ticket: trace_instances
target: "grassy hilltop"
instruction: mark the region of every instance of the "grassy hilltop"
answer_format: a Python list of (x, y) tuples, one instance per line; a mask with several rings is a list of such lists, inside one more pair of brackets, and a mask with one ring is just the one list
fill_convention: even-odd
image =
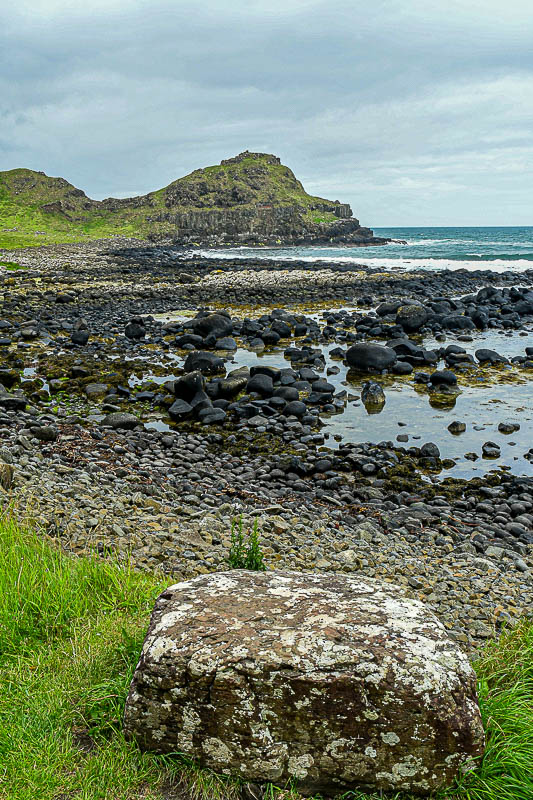
[[(283, 231), (289, 219), (292, 232), (339, 227), (339, 217), (352, 216), (348, 206), (309, 195), (289, 168), (281, 164), (278, 158), (268, 154), (246, 152), (215, 166), (199, 169), (159, 190), (135, 198), (95, 201), (64, 179), (50, 177), (41, 172), (21, 168), (0, 172), (0, 247), (9, 248), (67, 242), (77, 242), (120, 235), (143, 239), (178, 238), (186, 231), (190, 234), (205, 228), (206, 233), (252, 225), (259, 235), (264, 231)], [(256, 222), (270, 217), (269, 226)], [(358, 226), (357, 220), (350, 219), (351, 227)], [(272, 223), (273, 214), (278, 219)]]

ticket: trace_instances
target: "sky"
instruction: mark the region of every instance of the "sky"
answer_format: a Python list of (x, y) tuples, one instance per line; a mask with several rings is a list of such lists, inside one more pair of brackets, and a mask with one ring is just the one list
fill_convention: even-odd
[(3, 0), (0, 40), (0, 170), (25, 167), (64, 177), (95, 199), (139, 195), (161, 187), (199, 167), (210, 165), (245, 150), (274, 153), (293, 170), (310, 193), (350, 203), (356, 216), (367, 226), (478, 225), (533, 225), (533, 6), (530, 0), (199, 0)]

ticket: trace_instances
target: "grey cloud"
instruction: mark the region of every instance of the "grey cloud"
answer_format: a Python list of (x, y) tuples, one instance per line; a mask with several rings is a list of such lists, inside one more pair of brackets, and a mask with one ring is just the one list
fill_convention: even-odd
[[(504, 6), (491, 0), (473, 0), (467, 5), (457, 0), (386, 0), (353, 4), (307, 0), (174, 2), (88, 2), (74, 10), (65, 1), (26, 3), (7, 13), (0, 56), (0, 169), (23, 165), (66, 177), (95, 197), (141, 193), (160, 186), (197, 167), (216, 162), (245, 148), (276, 152), (303, 179), (307, 189), (351, 202), (360, 218), (368, 224), (455, 222), (526, 222), (528, 191), (532, 176), (533, 16), (524, 3), (514, 0)], [(501, 218), (502, 200), (520, 217)]]

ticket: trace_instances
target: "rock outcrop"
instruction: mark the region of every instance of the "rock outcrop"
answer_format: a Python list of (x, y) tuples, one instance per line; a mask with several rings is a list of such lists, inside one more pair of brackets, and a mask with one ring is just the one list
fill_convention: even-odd
[(404, 599), (400, 590), (375, 580), (349, 577), (334, 573), (256, 572), (234, 571), (203, 576), (170, 587), (158, 598), (126, 704), (124, 723), (126, 735), (136, 738), (144, 750), (185, 753), (202, 765), (255, 782), (297, 780), (301, 792), (337, 792), (357, 786), (424, 793), (450, 783), (461, 769), (483, 754), (484, 738), (476, 695), (475, 676), (467, 658), (448, 637), (443, 626), (420, 602)]

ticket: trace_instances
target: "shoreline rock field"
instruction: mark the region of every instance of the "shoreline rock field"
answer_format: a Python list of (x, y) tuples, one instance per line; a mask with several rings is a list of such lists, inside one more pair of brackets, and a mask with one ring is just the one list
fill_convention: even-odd
[[(424, 602), (468, 654), (533, 608), (533, 479), (530, 468), (527, 418), (496, 413), (492, 427), (458, 416), (435, 421), (431, 415), (461, 407), (462, 398), (498, 398), (515, 390), (523, 395), (532, 380), (533, 352), (528, 346), (533, 320), (533, 272), (496, 274), (480, 271), (391, 273), (354, 265), (215, 260), (188, 251), (117, 238), (109, 241), (2, 252), (2, 258), (22, 268), (1, 273), (3, 302), (0, 314), (0, 450), (3, 497), (71, 552), (113, 553), (142, 569), (159, 569), (179, 580), (226, 569), (232, 521), (242, 514), (245, 528), (257, 521), (268, 569), (342, 572), (401, 586), (407, 596)], [(411, 396), (426, 410), (396, 417), (394, 399)], [(379, 438), (380, 420), (393, 420), (398, 435)], [(459, 447), (465, 441), (460, 460), (449, 458), (442, 442)], [(514, 441), (517, 460), (506, 463)], [(356, 414), (359, 428), (349, 429)]]

